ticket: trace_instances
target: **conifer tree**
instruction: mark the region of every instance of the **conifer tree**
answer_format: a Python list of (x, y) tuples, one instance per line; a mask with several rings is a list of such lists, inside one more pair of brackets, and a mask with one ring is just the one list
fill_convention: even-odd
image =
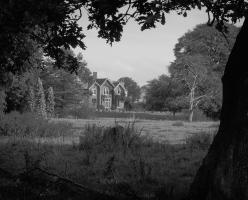
[(50, 87), (48, 88), (47, 101), (46, 108), (48, 117), (53, 117), (54, 115), (54, 108), (55, 104), (54, 97), (54, 92), (52, 87)]
[(37, 89), (36, 94), (35, 109), (36, 113), (41, 116), (46, 118), (47, 117), (46, 108), (45, 96), (42, 82), (40, 78), (38, 78), (37, 85)]
[(28, 105), (28, 111), (33, 112), (35, 111), (35, 95), (34, 88), (30, 86), (28, 89), (28, 95), (27, 99)]

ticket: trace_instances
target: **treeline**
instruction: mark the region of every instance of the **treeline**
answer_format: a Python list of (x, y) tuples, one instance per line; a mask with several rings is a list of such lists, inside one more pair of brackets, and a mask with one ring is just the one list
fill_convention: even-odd
[(232, 25), (227, 25), (228, 29), (228, 33), (222, 33), (213, 28), (203, 24), (204, 25), (199, 25), (192, 31), (188, 32), (177, 41), (179, 42), (175, 45), (174, 52), (176, 59), (168, 67), (170, 75), (162, 75), (159, 77), (148, 82), (148, 83), (145, 87), (145, 107), (147, 110), (164, 111), (169, 111), (175, 114), (186, 108), (189, 112), (189, 120), (192, 120), (194, 110), (198, 108), (203, 111), (206, 116), (215, 119), (219, 118), (222, 100), (222, 91), (221, 80), (227, 60), (239, 29)]
[[(35, 57), (39, 68), (32, 67), (28, 72), (15, 75), (11, 74), (8, 77), (10, 83), (2, 92), (1, 98), (2, 112), (7, 113), (12, 111), (25, 112), (34, 112), (43, 117), (65, 116), (70, 114), (79, 109), (79, 107), (84, 105), (83, 99), (87, 98), (88, 92), (83, 88), (87, 87), (85, 84), (92, 80), (92, 72), (86, 67), (87, 63), (83, 59), (81, 54), (76, 55), (70, 50), (63, 50), (65, 54), (60, 60), (61, 61), (60, 65), (65, 65), (64, 67), (58, 66), (58, 63), (48, 57), (44, 58), (41, 54)], [(70, 66), (72, 65), (77, 65), (77, 70), (73, 73), (67, 70), (65, 70), (66, 66)]]

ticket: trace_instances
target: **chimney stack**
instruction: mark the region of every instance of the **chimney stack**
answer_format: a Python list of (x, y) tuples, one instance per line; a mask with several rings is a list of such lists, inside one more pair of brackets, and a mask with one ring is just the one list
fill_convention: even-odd
[(97, 78), (97, 72), (93, 72), (93, 80), (95, 81)]

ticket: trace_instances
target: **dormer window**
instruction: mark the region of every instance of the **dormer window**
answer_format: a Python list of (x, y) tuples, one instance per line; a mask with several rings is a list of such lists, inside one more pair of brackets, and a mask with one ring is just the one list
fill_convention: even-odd
[(104, 88), (103, 94), (105, 95), (109, 95), (109, 88), (105, 87)]

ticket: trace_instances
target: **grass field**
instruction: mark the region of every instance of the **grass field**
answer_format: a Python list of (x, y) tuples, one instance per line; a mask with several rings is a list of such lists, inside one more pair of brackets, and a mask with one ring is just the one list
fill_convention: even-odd
[[(38, 168), (70, 180), (87, 188), (106, 193), (121, 199), (142, 199), (146, 200), (165, 199), (182, 200), (186, 195), (191, 182), (205, 155), (216, 131), (218, 122), (195, 122), (191, 123), (180, 121), (137, 119), (133, 122), (133, 118), (104, 118), (91, 120), (81, 119), (53, 119), (48, 122), (41, 119), (36, 120), (32, 115), (23, 116), (15, 114), (14, 117), (8, 116), (6, 124), (2, 124), (2, 128), (6, 129), (0, 141), (0, 198), (7, 199), (49, 199), (79, 199), (83, 197), (74, 198), (70, 195), (75, 194), (75, 189), (70, 192), (68, 187), (59, 182), (59, 186), (55, 178), (47, 180), (47, 175), (41, 174), (32, 174), (33, 170)], [(117, 132), (113, 132), (113, 127), (117, 128), (119, 124), (123, 127)], [(37, 178), (35, 182), (31, 181), (33, 177)], [(11, 172), (12, 176), (5, 176)], [(29, 178), (18, 178), (23, 176)], [(11, 123), (7, 126), (11, 118)]]
[[(101, 126), (105, 127), (109, 126), (113, 126), (117, 124), (124, 126), (130, 123), (134, 122), (137, 129), (141, 134), (152, 138), (157, 141), (167, 142), (171, 144), (177, 144), (184, 143), (186, 138), (191, 136), (195, 134), (208, 133), (212, 134), (216, 132), (219, 122), (213, 122), (209, 121), (205, 122), (192, 122), (192, 123), (180, 121), (164, 120), (150, 120), (127, 118), (99, 118), (95, 119), (55, 119), (52, 121), (65, 122), (70, 122), (78, 134), (74, 135), (73, 141), (75, 142), (79, 141), (77, 139), (81, 132), (87, 124), (96, 124), (97, 126)], [(69, 142), (70, 138), (67, 138), (68, 143)]]

